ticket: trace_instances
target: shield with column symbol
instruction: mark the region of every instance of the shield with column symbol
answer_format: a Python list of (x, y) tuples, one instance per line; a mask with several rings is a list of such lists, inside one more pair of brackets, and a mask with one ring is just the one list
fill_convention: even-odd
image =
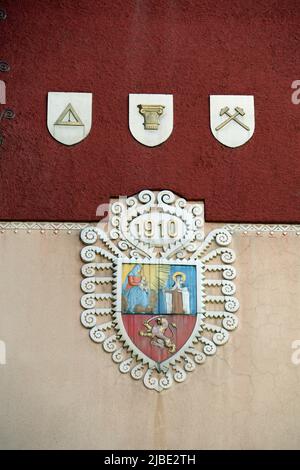
[(161, 144), (169, 138), (173, 129), (173, 95), (169, 94), (129, 94), (129, 129), (134, 138), (142, 144), (146, 146), (153, 147)]

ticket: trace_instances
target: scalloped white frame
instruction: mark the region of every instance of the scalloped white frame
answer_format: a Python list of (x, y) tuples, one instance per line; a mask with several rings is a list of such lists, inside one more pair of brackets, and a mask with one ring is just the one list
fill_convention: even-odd
[[(184, 382), (188, 373), (195, 370), (196, 365), (204, 363), (207, 356), (215, 354), (218, 346), (225, 344), (229, 337), (229, 332), (235, 329), (239, 323), (236, 314), (240, 304), (234, 295), (236, 290), (233, 280), (236, 276), (235, 268), (231, 265), (235, 260), (235, 253), (229, 246), (232, 240), (231, 234), (223, 228), (214, 229), (204, 238), (203, 203), (189, 203), (168, 190), (156, 192), (145, 190), (135, 196), (124, 198), (112, 204), (113, 228), (107, 233), (97, 227), (92, 226), (84, 228), (81, 232), (81, 239), (86, 246), (81, 250), (81, 258), (85, 263), (82, 268), (83, 279), (80, 285), (84, 293), (81, 299), (81, 304), (84, 309), (81, 315), (81, 323), (90, 330), (90, 337), (94, 342), (102, 344), (105, 351), (111, 353), (113, 361), (118, 364), (120, 372), (129, 373), (134, 380), (142, 379), (146, 387), (159, 392), (170, 387), (175, 382)], [(154, 362), (140, 351), (128, 337), (121, 318), (120, 297), (121, 282), (120, 277), (120, 266), (126, 262), (182, 264), (194, 264), (201, 267), (200, 274), (197, 278), (199, 291), (201, 295), (201, 310), (197, 315), (196, 326), (189, 339), (183, 347), (158, 367)], [(154, 246), (141, 240), (133, 239), (129, 229), (130, 222), (143, 213), (156, 208), (165, 213), (174, 213), (188, 224), (189, 236), (181, 240), (170, 241), (156, 250)], [(101, 302), (111, 302), (110, 308), (101, 306)], [(97, 285), (101, 285), (106, 291), (97, 292)], [(110, 316), (108, 321), (97, 321), (104, 316)], [(108, 269), (112, 271), (112, 276), (104, 275)], [(217, 310), (211, 306), (216, 304), (222, 306)], [(94, 262), (98, 256), (105, 259)], [(219, 294), (209, 291), (219, 289)], [(95, 276), (96, 272), (100, 272), (101, 276)]]

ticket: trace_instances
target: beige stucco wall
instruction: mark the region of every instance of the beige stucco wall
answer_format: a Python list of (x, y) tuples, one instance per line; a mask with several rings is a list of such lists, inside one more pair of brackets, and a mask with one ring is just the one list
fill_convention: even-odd
[(216, 449), (300, 448), (300, 366), (292, 363), (292, 342), (300, 337), (300, 266), (299, 249), (300, 237), (293, 233), (286, 235), (233, 234), (233, 244), (237, 254), (236, 266), (238, 270), (237, 293), (241, 306), (239, 311), (240, 325), (231, 335), (228, 343), (218, 349), (217, 354), (189, 375), (187, 380), (160, 394), (146, 389), (141, 382), (121, 374), (109, 355), (89, 339), (88, 331), (80, 325), (80, 249), (79, 232), (75, 230), (69, 234), (64, 229), (58, 233), (20, 230), (16, 233), (8, 230), (0, 234), (0, 338), (6, 345), (6, 365), (0, 365), (0, 448), (59, 448), (138, 449), (142, 448), (181, 449)]

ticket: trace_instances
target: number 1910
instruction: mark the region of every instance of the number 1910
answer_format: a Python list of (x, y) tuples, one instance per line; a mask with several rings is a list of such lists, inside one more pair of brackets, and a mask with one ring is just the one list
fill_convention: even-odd
[(156, 222), (151, 220), (141, 221), (137, 222), (136, 225), (137, 233), (140, 238), (163, 238), (161, 239), (168, 238), (174, 238), (178, 236), (178, 228), (176, 220), (160, 220)]

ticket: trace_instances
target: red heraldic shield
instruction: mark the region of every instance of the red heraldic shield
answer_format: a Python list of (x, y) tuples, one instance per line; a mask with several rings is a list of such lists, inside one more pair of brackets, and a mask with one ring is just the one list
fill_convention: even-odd
[(130, 315), (132, 314), (122, 314), (122, 320), (128, 335), (137, 348), (143, 353), (154, 361), (159, 363), (164, 361), (179, 351), (189, 339), (195, 327), (197, 315), (182, 315), (178, 314), (174, 315), (165, 315), (161, 316), (157, 315), (153, 316), (140, 314)]

